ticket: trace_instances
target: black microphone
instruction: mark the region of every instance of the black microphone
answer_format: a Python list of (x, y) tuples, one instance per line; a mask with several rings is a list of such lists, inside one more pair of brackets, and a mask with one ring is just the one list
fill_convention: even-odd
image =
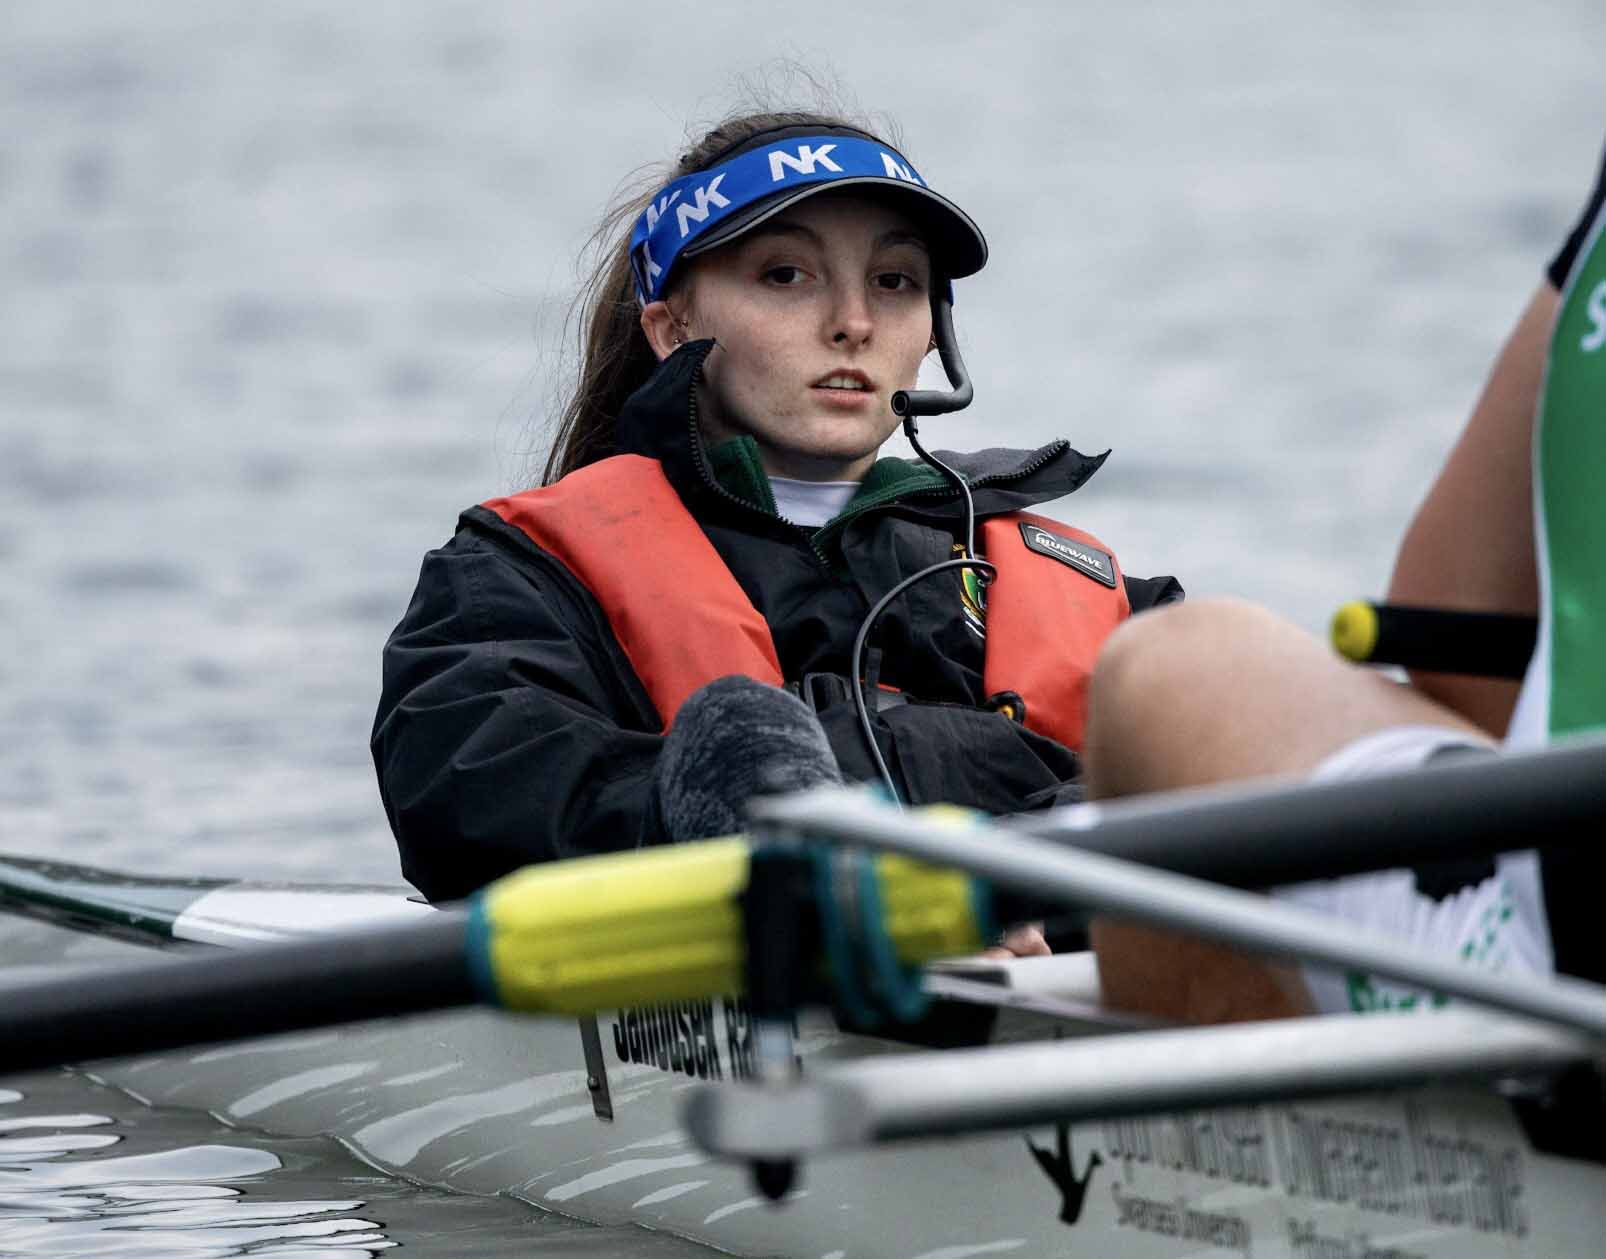
[(906, 418), (950, 413), (967, 407), (973, 399), (974, 390), (956, 343), (953, 323), (951, 287), (944, 282), (940, 297), (933, 302), (933, 337), (942, 364), (951, 386), (950, 391), (930, 390), (898, 390), (891, 396), (890, 405), (895, 415)]

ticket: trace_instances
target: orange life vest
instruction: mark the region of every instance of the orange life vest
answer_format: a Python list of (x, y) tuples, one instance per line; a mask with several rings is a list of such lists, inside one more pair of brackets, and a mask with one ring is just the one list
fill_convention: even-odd
[[(483, 505), (561, 562), (600, 603), (616, 638), (657, 709), (666, 731), (685, 698), (714, 678), (739, 673), (778, 686), (785, 680), (768, 626), (670, 484), (656, 459), (621, 454), (578, 469), (555, 484), (488, 501)], [(1086, 720), (1087, 689), (1094, 661), (1106, 638), (1131, 611), (1114, 555), (1094, 536), (1047, 518), (1020, 512), (986, 518), (980, 525), (981, 551), (998, 571), (987, 589), (984, 685), (989, 696), (1012, 691), (1024, 700), (1024, 725), (1071, 748), (1080, 748)]]

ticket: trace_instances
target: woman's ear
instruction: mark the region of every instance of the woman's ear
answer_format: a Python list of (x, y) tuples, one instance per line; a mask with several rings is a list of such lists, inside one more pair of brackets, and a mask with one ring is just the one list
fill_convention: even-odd
[(641, 311), (640, 324), (652, 350), (660, 362), (670, 356), (684, 340), (685, 323), (676, 317), (666, 301), (658, 300), (646, 304)]

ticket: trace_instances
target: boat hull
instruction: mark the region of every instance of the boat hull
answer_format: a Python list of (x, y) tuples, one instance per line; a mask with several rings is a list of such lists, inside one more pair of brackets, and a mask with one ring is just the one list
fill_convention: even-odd
[[(925, 1141), (813, 1159), (786, 1200), (773, 1206), (756, 1193), (747, 1167), (711, 1160), (684, 1137), (680, 1109), (694, 1084), (739, 1073), (744, 1022), (737, 1002), (713, 1002), (706, 1026), (696, 1010), (619, 1013), (598, 1020), (606, 1100), (575, 1023), (477, 1012), (433, 1016), (96, 1066), (93, 1075), (155, 1104), (201, 1107), (225, 1121), (293, 1135), (329, 1134), (373, 1166), (417, 1181), (473, 1193), (513, 1195), (543, 1209), (607, 1224), (636, 1222), (744, 1255), (959, 1256), (980, 1254), (1169, 1256), (1231, 1254), (1348, 1257), (1598, 1255), (1606, 1214), (1606, 1168), (1535, 1152), (1509, 1103), (1477, 1090), (1432, 1090), (1040, 1128), (1026, 1132)], [(798, 1044), (806, 1069), (908, 1047), (838, 1030), (822, 1016), (804, 1022)]]
[[(1368, 1095), (1045, 1126), (1029, 1130), (922, 1140), (811, 1158), (786, 1200), (773, 1205), (756, 1192), (749, 1166), (712, 1159), (686, 1137), (682, 1111), (692, 1090), (712, 1083), (735, 1088), (747, 1073), (751, 1030), (741, 1001), (718, 998), (582, 1021), (464, 1010), (93, 1064), (89, 1074), (152, 1104), (201, 1108), (227, 1123), (290, 1136), (331, 1136), (374, 1167), (425, 1184), (476, 1194), (503, 1194), (582, 1220), (661, 1229), (738, 1255), (945, 1259), (991, 1254), (1164, 1257), (1246, 1254), (1317, 1259), (1394, 1259), (1600, 1256), (1606, 1228), (1606, 1166), (1535, 1150), (1512, 1104), (1490, 1090), (1419, 1088)], [(0, 906), (150, 942), (205, 941), (227, 946), (432, 912), (391, 889), (176, 883), (14, 858), (0, 858)], [(1000, 1043), (1095, 1035), (1119, 1063), (1122, 1028), (1095, 1006), (1098, 984), (1087, 956), (991, 964), (927, 978), (946, 997), (921, 1031), (928, 1043)], [(840, 1030), (823, 1011), (804, 1016), (796, 1044), (805, 1076), (910, 1048), (908, 1044)]]

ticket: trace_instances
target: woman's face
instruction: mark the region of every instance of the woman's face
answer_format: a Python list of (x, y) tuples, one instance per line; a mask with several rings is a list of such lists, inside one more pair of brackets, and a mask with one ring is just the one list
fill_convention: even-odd
[(674, 349), (675, 339), (715, 338), (717, 347), (706, 360), (699, 410), (705, 434), (713, 442), (744, 434), (753, 436), (769, 474), (807, 480), (858, 480), (869, 469), (879, 448), (899, 424), (889, 404), (895, 390), (913, 387), (920, 362), (931, 346), (931, 259), (911, 220), (872, 198), (846, 191), (812, 196), (723, 248), (693, 260), (681, 294), (645, 307), (641, 322), (661, 359)]

